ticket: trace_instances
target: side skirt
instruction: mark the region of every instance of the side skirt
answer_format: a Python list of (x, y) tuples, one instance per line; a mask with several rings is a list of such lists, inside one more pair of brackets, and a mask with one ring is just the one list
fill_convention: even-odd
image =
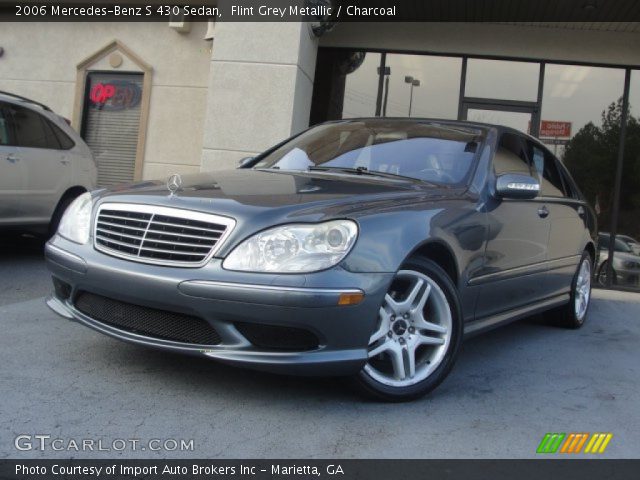
[(464, 329), (464, 337), (467, 338), (476, 335), (534, 314), (540, 313), (547, 310), (564, 305), (570, 301), (570, 297), (569, 292), (546, 300), (501, 313), (465, 324)]

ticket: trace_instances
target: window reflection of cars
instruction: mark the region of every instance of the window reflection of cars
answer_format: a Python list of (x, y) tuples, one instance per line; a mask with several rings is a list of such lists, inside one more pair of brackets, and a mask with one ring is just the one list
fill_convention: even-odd
[(616, 237), (626, 243), (636, 255), (640, 255), (640, 242), (637, 240), (631, 237), (630, 236), (617, 234)]
[[(612, 266), (612, 284), (623, 286), (640, 286), (640, 256), (636, 255), (631, 247), (620, 236), (616, 236), (614, 247)], [(609, 250), (611, 242), (611, 235), (608, 233), (599, 233), (600, 265), (597, 274), (598, 281), (602, 286), (607, 284), (609, 260)]]

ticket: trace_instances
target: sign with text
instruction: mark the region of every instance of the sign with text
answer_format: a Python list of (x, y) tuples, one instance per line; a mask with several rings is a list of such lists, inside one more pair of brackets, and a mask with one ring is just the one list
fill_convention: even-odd
[(570, 137), (572, 124), (571, 122), (559, 121), (541, 120), (540, 128), (539, 137)]
[(568, 145), (570, 140), (569, 139), (555, 138), (540, 138), (540, 140), (544, 143), (548, 145)]
[(91, 102), (92, 106), (105, 110), (122, 110), (136, 107), (140, 103), (141, 97), (141, 89), (136, 83), (123, 80), (114, 80), (105, 83), (99, 82), (92, 85), (89, 94), (89, 98)]

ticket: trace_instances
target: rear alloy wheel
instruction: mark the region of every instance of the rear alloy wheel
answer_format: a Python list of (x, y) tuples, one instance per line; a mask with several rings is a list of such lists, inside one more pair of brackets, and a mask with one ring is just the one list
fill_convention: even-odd
[(401, 401), (420, 397), (435, 388), (446, 376), (453, 365), (461, 340), (461, 320), (459, 303), (456, 290), (446, 273), (436, 264), (428, 260), (418, 259), (407, 263), (396, 275), (379, 311), (377, 326), (370, 338), (368, 348), (368, 361), (358, 377), (360, 385), (369, 393), (378, 398), (390, 401)]
[(591, 298), (592, 278), (592, 260), (589, 252), (584, 252), (574, 276), (571, 288), (570, 301), (567, 305), (561, 307), (555, 311), (555, 323), (564, 327), (576, 329), (581, 327), (584, 323), (588, 313)]

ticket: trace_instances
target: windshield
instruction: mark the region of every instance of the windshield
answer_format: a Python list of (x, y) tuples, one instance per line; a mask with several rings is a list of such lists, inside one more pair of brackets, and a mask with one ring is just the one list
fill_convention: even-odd
[(362, 120), (321, 125), (306, 132), (268, 154), (257, 163), (253, 168), (275, 168), (283, 170), (307, 170), (319, 169), (344, 173), (360, 174), (364, 173), (388, 176), (408, 177), (426, 182), (452, 185), (466, 182), (475, 158), (483, 139), (482, 130), (454, 125), (397, 120)]

